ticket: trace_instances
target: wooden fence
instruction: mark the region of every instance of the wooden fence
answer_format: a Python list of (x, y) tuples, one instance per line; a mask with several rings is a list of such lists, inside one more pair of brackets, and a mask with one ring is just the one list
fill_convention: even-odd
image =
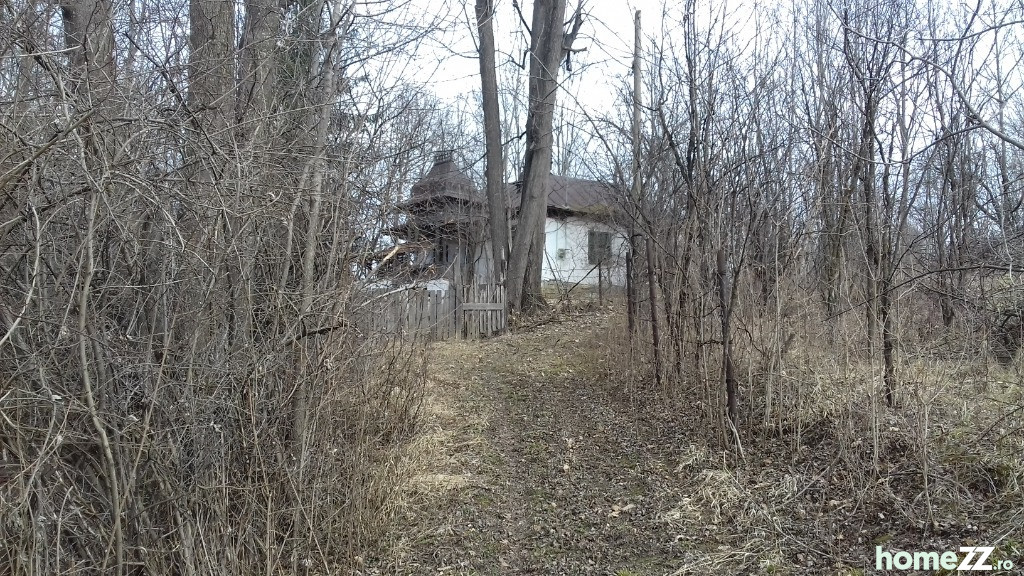
[(462, 288), (461, 293), (462, 297), (455, 310), (456, 323), (465, 337), (474, 339), (504, 333), (507, 326), (507, 313), (505, 291), (505, 286), (498, 284), (481, 284)]
[(401, 289), (372, 296), (360, 315), (360, 325), (369, 333), (396, 334), (433, 341), (460, 338), (476, 339), (504, 333), (507, 326), (505, 290), (501, 285), (485, 284), (469, 287), (452, 287), (443, 292), (418, 287)]

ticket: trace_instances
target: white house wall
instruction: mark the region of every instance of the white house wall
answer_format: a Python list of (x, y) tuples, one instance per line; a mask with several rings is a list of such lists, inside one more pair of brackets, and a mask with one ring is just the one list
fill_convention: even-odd
[(596, 286), (598, 282), (598, 270), (589, 262), (588, 251), (590, 230), (611, 232), (611, 260), (602, 265), (602, 274), (605, 282), (617, 286), (625, 286), (625, 259), (627, 242), (625, 236), (609, 225), (577, 217), (569, 217), (564, 219), (548, 217), (545, 223), (545, 260), (542, 270), (542, 281)]

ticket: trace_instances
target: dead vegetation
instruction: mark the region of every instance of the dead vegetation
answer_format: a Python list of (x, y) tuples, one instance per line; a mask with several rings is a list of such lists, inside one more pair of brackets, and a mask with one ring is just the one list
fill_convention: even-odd
[[(605, 311), (563, 316), (532, 330), (476, 344), (443, 343), (432, 346), (426, 440), (417, 443), (408, 464), (416, 471), (406, 489), (399, 539), (389, 554), (372, 562), (367, 574), (503, 574), (514, 573), (635, 574), (759, 573), (764, 574), (873, 574), (875, 545), (898, 550), (946, 550), (974, 541), (996, 546), (1002, 558), (1020, 559), (1024, 500), (1024, 462), (1020, 415), (1007, 408), (1021, 403), (1020, 383), (1005, 380), (982, 393), (970, 378), (953, 385), (948, 366), (923, 364), (916, 367), (920, 391), (900, 398), (898, 408), (871, 422), (870, 382), (858, 384), (853, 369), (838, 375), (787, 365), (787, 386), (776, 393), (780, 416), (768, 426), (745, 426), (743, 456), (709, 429), (692, 398), (654, 389), (651, 378), (634, 370), (647, 360), (622, 345), (625, 327), (621, 311)], [(743, 418), (755, 424), (763, 415), (748, 409)]]
[[(354, 95), (341, 63), (370, 45), (405, 41), (420, 30), (413, 26), (392, 37), (382, 22), (363, 18), (338, 1), (289, 6), (289, 27), (282, 26), (281, 6), (267, 2), (83, 2), (16, 2), (0, 7), (0, 356), (0, 573), (20, 576), (82, 574), (334, 574), (348, 571), (377, 546), (393, 515), (401, 449), (417, 429), (423, 382), (423, 350), (419, 343), (363, 331), (355, 320), (371, 303), (358, 275), (371, 226), (364, 205), (391, 205), (412, 171), (407, 151), (421, 146), (402, 141), (401, 130), (370, 142), (357, 130), (362, 120), (347, 107)], [(398, 114), (390, 122), (426, 136), (429, 117)], [(420, 93), (385, 89), (389, 98), (416, 100)], [(408, 108), (381, 101), (374, 104), (376, 112)]]

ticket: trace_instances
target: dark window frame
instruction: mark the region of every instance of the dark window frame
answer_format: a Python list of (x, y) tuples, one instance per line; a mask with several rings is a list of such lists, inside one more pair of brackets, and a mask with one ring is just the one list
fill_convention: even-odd
[(611, 240), (612, 234), (611, 232), (594, 229), (588, 230), (588, 264), (595, 265), (607, 262), (611, 257)]

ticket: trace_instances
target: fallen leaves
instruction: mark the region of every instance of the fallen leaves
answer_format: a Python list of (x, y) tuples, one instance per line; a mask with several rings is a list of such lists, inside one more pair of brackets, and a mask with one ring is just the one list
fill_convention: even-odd
[(635, 509), (636, 505), (634, 503), (630, 503), (621, 506), (617, 504), (612, 506), (612, 510), (608, 513), (608, 517), (614, 518), (618, 518), (621, 514), (628, 513)]

